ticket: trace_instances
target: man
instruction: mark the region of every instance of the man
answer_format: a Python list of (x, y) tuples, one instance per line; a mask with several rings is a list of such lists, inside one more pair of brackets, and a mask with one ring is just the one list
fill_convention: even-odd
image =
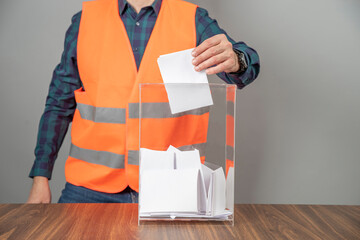
[[(136, 202), (138, 187), (138, 160), (130, 157), (137, 149), (135, 135), (127, 133), (136, 131), (136, 119), (131, 119), (127, 113), (131, 111), (132, 104), (138, 102), (138, 82), (161, 82), (161, 77), (155, 61), (160, 55), (196, 47), (193, 52), (193, 64), (196, 71), (206, 70), (206, 74), (216, 74), (227, 83), (234, 83), (241, 88), (253, 81), (259, 73), (259, 59), (257, 53), (242, 42), (235, 42), (208, 16), (207, 11), (192, 4), (177, 0), (99, 0), (83, 4), (83, 11), (74, 16), (71, 25), (66, 34), (64, 50), (60, 64), (55, 68), (47, 99), (45, 110), (40, 121), (37, 145), (35, 151), (36, 158), (29, 176), (34, 178), (33, 184), (27, 203), (51, 203), (51, 192), (48, 184), (56, 157), (71, 120), (72, 122), (72, 146), (65, 168), (65, 172), (67, 183), (58, 202)], [(115, 114), (124, 114), (124, 121), (118, 122), (108, 119)]]

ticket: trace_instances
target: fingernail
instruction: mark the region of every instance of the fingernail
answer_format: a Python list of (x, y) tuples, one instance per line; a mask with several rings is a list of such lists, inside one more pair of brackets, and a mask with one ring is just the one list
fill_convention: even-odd
[(191, 51), (193, 52), (191, 53), (194, 58), (196, 56), (196, 52), (195, 51)]
[(197, 61), (195, 59), (191, 62), (195, 65)]
[(199, 71), (199, 67), (195, 67), (195, 70), (198, 71)]

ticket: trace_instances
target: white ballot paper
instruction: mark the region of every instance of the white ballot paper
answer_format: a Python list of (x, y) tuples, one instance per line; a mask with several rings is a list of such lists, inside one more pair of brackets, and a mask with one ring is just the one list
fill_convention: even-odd
[(167, 151), (160, 151), (152, 150), (144, 148), (140, 148), (140, 159), (143, 160), (140, 165), (140, 171), (154, 169), (152, 170), (169, 169), (174, 169), (174, 153)]
[(142, 181), (141, 190), (141, 196), (140, 200), (141, 212), (148, 213), (160, 213), (179, 212), (194, 213), (198, 212), (198, 200), (197, 187), (199, 171), (197, 169), (171, 170), (158, 170), (144, 171), (141, 176)]
[(201, 163), (199, 151), (196, 149), (188, 151), (181, 151), (170, 145), (167, 151), (157, 151), (144, 148), (140, 149), (140, 216), (145, 217), (199, 218), (225, 219), (233, 213), (225, 208), (226, 200), (226, 182), (224, 172), (221, 166), (214, 171)]
[[(193, 49), (189, 49), (183, 51), (162, 55), (157, 60), (158, 64), (168, 96), (171, 112), (174, 114), (207, 106), (213, 105), (213, 103), (206, 73), (203, 71), (199, 72), (195, 71), (194, 66), (192, 63), (193, 58), (191, 54)], [(187, 83), (185, 84), (171, 84), (173, 83)], [(197, 84), (190, 84), (195, 83)]]

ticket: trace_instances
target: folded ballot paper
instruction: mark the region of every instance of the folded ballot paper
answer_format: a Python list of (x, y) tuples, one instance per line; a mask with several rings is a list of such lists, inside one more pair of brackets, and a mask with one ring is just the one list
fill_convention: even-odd
[[(189, 49), (183, 51), (162, 55), (157, 60), (160, 71), (167, 93), (171, 112), (174, 114), (203, 107), (213, 105), (213, 102), (205, 71), (198, 72), (194, 70), (194, 66), (192, 63), (193, 58), (191, 54), (193, 49)], [(184, 83), (182, 84), (175, 84), (177, 83)]]
[(190, 151), (181, 151), (171, 146), (167, 151), (158, 151), (142, 148), (140, 150), (140, 216), (145, 217), (196, 218), (225, 219), (232, 213), (225, 208), (226, 204), (226, 182), (224, 172), (221, 167), (213, 170), (205, 165), (201, 164), (199, 151), (195, 149)]

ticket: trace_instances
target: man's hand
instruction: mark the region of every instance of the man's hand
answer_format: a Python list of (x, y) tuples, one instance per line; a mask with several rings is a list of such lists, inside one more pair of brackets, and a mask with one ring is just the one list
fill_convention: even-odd
[(221, 72), (225, 72), (227, 73), (231, 72), (235, 72), (239, 70), (239, 65), (238, 58), (236, 54), (233, 50), (232, 44), (228, 40), (225, 34), (219, 34), (207, 39), (194, 49), (192, 53), (193, 57), (194, 57), (193, 62), (196, 71), (201, 71), (205, 69), (207, 74), (216, 74)]
[(51, 193), (48, 181), (49, 180), (45, 177), (38, 176), (33, 178), (33, 183), (28, 199), (26, 203), (51, 203)]

